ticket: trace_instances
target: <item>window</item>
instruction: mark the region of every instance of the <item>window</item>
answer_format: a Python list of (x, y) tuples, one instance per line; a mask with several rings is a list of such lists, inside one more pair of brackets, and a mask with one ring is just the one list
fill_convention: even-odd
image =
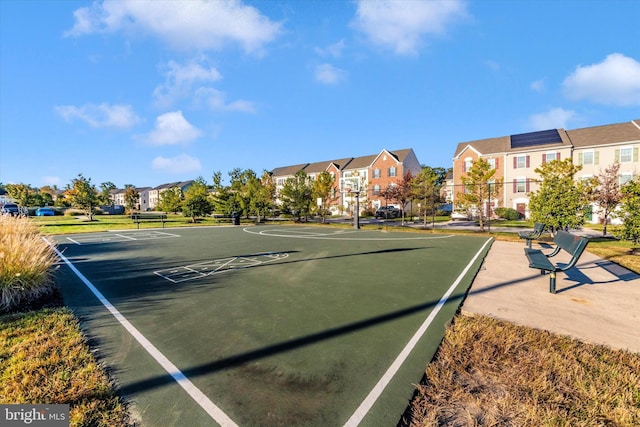
[(583, 164), (588, 165), (595, 164), (594, 153), (593, 151), (585, 151), (587, 152), (580, 153), (578, 156), (579, 164)]
[(628, 162), (632, 162), (633, 160), (633, 149), (630, 147), (626, 148), (624, 148), (620, 149), (619, 160), (621, 163)]
[(487, 159), (487, 161), (491, 167), (493, 169), (497, 169), (498, 167), (499, 162), (497, 158), (489, 158), (491, 159)]
[(620, 174), (619, 177), (619, 185), (622, 186), (629, 182), (633, 179), (633, 174), (627, 173), (625, 174)]
[(530, 160), (529, 156), (523, 155), (519, 156), (517, 156), (512, 159), (514, 159), (514, 163), (513, 165), (514, 169), (518, 169), (527, 168), (530, 166)]
[(516, 178), (513, 182), (513, 192), (516, 193), (524, 193), (529, 192), (529, 180), (523, 177), (519, 178)]
[(380, 193), (380, 185), (373, 185), (373, 190), (372, 188), (373, 194), (374, 195), (379, 195)]
[(550, 162), (555, 160), (559, 160), (559, 153), (555, 152), (548, 152), (544, 154), (543, 153), (542, 163)]
[(393, 177), (397, 176), (397, 172), (396, 167), (390, 167), (388, 170), (388, 175), (389, 177)]
[(379, 169), (374, 169), (373, 174), (373, 178), (380, 178), (381, 176), (381, 170)]
[(284, 184), (284, 180), (285, 182), (284, 178), (278, 178), (277, 181), (277, 185), (279, 186), (283, 186)]
[(473, 160), (470, 158), (466, 158), (464, 161), (463, 172), (466, 172), (470, 170), (473, 164)]

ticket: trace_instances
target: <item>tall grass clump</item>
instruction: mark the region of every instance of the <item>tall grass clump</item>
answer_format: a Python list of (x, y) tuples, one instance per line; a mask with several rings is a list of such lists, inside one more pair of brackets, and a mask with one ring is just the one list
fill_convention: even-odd
[(19, 306), (53, 293), (55, 286), (51, 274), (52, 268), (56, 262), (56, 255), (48, 243), (42, 239), (38, 228), (30, 219), (8, 216), (0, 216), (0, 313), (13, 311)]
[(473, 426), (554, 427), (585, 427), (602, 426), (635, 427), (640, 425), (640, 354), (610, 349), (604, 346), (585, 343), (567, 337), (516, 325), (483, 316), (467, 317), (461, 315), (447, 332), (434, 361), (427, 367), (423, 381), (418, 387), (407, 418), (404, 425), (415, 427)]

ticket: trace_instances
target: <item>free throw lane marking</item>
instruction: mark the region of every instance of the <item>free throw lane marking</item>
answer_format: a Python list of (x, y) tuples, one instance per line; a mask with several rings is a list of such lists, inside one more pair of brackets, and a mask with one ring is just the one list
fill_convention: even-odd
[(237, 424), (232, 420), (200, 390), (168, 359), (113, 306), (89, 280), (51, 243), (47, 239), (43, 238), (57, 254), (63, 262), (67, 265), (119, 322), (136, 340), (189, 395), (196, 403), (200, 406), (219, 424), (224, 427), (237, 427)]
[(391, 381), (427, 330), (452, 293), (459, 284), (485, 248), (494, 238), (490, 238), (480, 249), (441, 298), (428, 317), (419, 328), (382, 377), (349, 419), (344, 425), (344, 427), (357, 427), (373, 406), (386, 387)]

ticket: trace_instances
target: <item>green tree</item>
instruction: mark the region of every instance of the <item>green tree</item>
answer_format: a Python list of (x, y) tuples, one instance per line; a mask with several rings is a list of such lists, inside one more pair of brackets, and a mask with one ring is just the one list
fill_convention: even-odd
[(6, 184), (5, 188), (9, 196), (19, 205), (23, 207), (26, 207), (34, 205), (39, 205), (38, 192), (34, 189), (28, 184), (21, 184)]
[(41, 200), (40, 206), (51, 206), (55, 205), (55, 202), (58, 194), (58, 190), (56, 186), (50, 187), (52, 186), (45, 185), (39, 189), (39, 193)]
[(125, 184), (125, 190), (124, 197), (125, 207), (129, 212), (133, 212), (135, 210), (139, 209), (139, 205), (140, 195), (135, 186), (130, 184)]
[(248, 184), (248, 190), (250, 201), (250, 210), (256, 214), (258, 223), (260, 222), (262, 217), (266, 216), (270, 208), (272, 207), (275, 194), (275, 185), (269, 172), (265, 170), (260, 178), (252, 179)]
[(182, 191), (178, 186), (174, 186), (160, 193), (159, 198), (158, 205), (159, 209), (165, 212), (171, 212), (176, 213), (181, 210), (183, 195)]
[(195, 223), (197, 217), (202, 217), (212, 213), (213, 209), (213, 206), (209, 198), (208, 189), (207, 184), (203, 177), (198, 177), (190, 187), (185, 191), (183, 204), (182, 205), (183, 214), (187, 217), (191, 217), (192, 222)]
[(77, 178), (73, 179), (71, 183), (67, 188), (65, 193), (66, 197), (72, 206), (85, 211), (87, 217), (92, 221), (94, 208), (98, 205), (98, 192), (95, 186), (91, 182), (91, 178), (86, 178), (80, 173)]
[(470, 168), (462, 179), (464, 186), (464, 192), (457, 193), (456, 198), (459, 202), (458, 204), (472, 213), (477, 215), (480, 228), (480, 231), (484, 231), (485, 211), (485, 207), (491, 198), (496, 198), (501, 185), (499, 181), (494, 181), (494, 177), (496, 170), (491, 166), (489, 162), (479, 157)]
[(412, 183), (413, 193), (420, 202), (421, 212), (423, 215), (423, 226), (426, 227), (428, 220), (428, 214), (435, 215), (436, 205), (439, 201), (439, 194), (441, 183), (439, 184), (440, 178), (440, 174), (433, 168), (426, 166), (421, 169), (421, 170), (414, 178)]
[(621, 189), (620, 212), (616, 214), (624, 221), (618, 233), (616, 233), (619, 238), (631, 241), (636, 252), (640, 246), (640, 177), (636, 178), (624, 185)]
[(620, 163), (615, 162), (599, 174), (590, 180), (589, 190), (590, 200), (596, 204), (596, 211), (603, 220), (603, 236), (607, 235), (607, 226), (611, 216), (620, 202), (622, 195), (620, 188), (618, 174), (620, 167)]
[(299, 170), (293, 177), (286, 180), (280, 192), (280, 196), (283, 210), (293, 215), (296, 221), (300, 221), (304, 217), (308, 217), (313, 199), (312, 198), (312, 191), (307, 174), (303, 170)]
[(581, 181), (575, 182), (575, 175), (582, 167), (574, 165), (571, 159), (555, 160), (544, 164), (534, 170), (540, 175), (542, 181), (539, 189), (531, 194), (529, 207), (532, 220), (543, 224), (554, 233), (560, 230), (565, 230), (582, 226), (585, 221), (585, 216), (589, 201), (587, 183)]
[(103, 206), (113, 206), (114, 202), (111, 196), (111, 191), (117, 189), (116, 185), (111, 182), (104, 182), (100, 184), (100, 190), (98, 198), (99, 198), (99, 204)]
[(236, 201), (228, 186), (223, 185), (221, 172), (217, 171), (213, 173), (213, 188), (212, 203), (213, 209), (217, 214), (228, 215), (237, 210)]
[(324, 224), (327, 212), (327, 206), (337, 199), (335, 189), (335, 175), (333, 175), (327, 171), (322, 171), (312, 183), (312, 198), (321, 201), (320, 212), (321, 219)]

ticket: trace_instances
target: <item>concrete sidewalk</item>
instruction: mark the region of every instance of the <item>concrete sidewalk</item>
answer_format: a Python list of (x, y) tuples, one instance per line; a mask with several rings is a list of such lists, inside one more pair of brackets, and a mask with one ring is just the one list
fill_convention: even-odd
[[(588, 342), (640, 353), (640, 275), (589, 253), (587, 248), (575, 268), (557, 274), (557, 294), (549, 294), (549, 275), (541, 275), (539, 270), (529, 268), (527, 259), (524, 253), (524, 243), (495, 241), (474, 281), (462, 308), (463, 314), (481, 314), (523, 325), (573, 337)], [(565, 254), (554, 257), (554, 261), (565, 262), (569, 258)], [(542, 249), (546, 252), (551, 251), (545, 245)]]

